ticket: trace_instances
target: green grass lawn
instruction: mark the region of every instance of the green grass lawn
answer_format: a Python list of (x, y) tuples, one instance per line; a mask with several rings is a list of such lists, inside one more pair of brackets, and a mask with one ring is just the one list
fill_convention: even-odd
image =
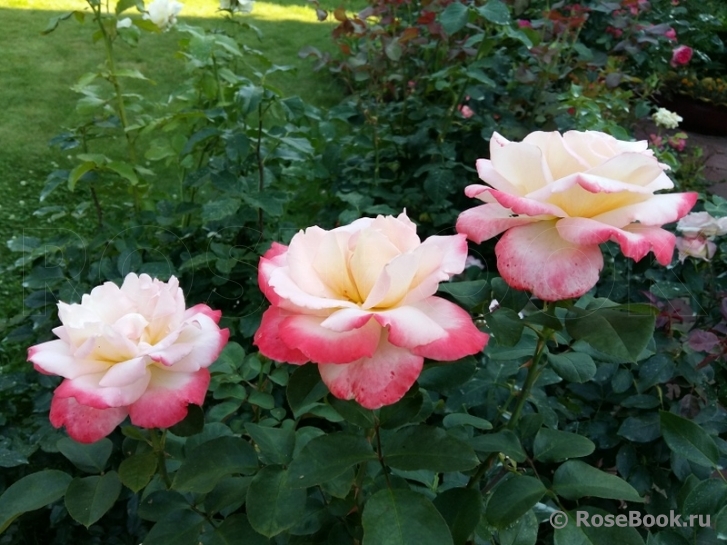
[[(40, 206), (38, 198), (48, 173), (58, 167), (67, 168), (73, 165), (65, 154), (48, 147), (48, 141), (78, 119), (74, 106), (79, 96), (70, 89), (82, 74), (93, 70), (104, 61), (103, 45), (91, 41), (92, 30), (90, 18), (83, 25), (68, 19), (47, 37), (41, 34), (50, 18), (66, 11), (87, 9), (84, 0), (0, 0), (0, 119), (0, 182), (4, 196), (0, 201), (0, 339), (4, 336), (2, 323), (4, 319), (20, 310), (24, 296), (20, 276), (1, 273), (3, 269), (18, 254), (11, 254), (4, 243), (12, 237), (22, 235), (23, 229), (42, 227), (72, 228), (82, 234), (91, 232), (94, 227), (92, 215), (77, 223), (67, 217), (52, 225), (32, 215)], [(256, 2), (253, 13), (243, 16), (263, 32), (262, 42), (250, 31), (246, 39), (251, 46), (262, 51), (273, 63), (296, 66), (297, 72), (276, 74), (272, 82), (287, 96), (298, 95), (308, 102), (323, 107), (333, 105), (342, 97), (342, 90), (327, 72), (313, 72), (309, 61), (299, 59), (297, 53), (304, 45), (313, 45), (323, 50), (332, 50), (331, 24), (317, 22), (314, 10), (303, 0), (278, 0), (274, 2)], [(143, 34), (137, 49), (120, 44), (118, 48), (121, 64), (136, 67), (155, 81), (143, 91), (152, 99), (162, 99), (185, 78), (182, 62), (174, 57), (180, 35), (173, 30), (159, 35)], [(182, 22), (209, 27), (224, 24), (215, 0), (187, 0), (181, 15)], [(72, 194), (60, 187), (42, 206), (86, 200), (88, 195)]]

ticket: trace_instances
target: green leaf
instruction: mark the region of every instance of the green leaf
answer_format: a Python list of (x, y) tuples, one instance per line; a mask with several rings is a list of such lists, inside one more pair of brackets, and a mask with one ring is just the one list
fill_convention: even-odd
[(720, 456), (718, 447), (711, 436), (696, 423), (666, 411), (660, 411), (660, 424), (662, 436), (671, 450), (690, 461), (700, 465), (712, 467), (716, 466)]
[(587, 382), (595, 376), (597, 370), (596, 365), (592, 358), (587, 354), (576, 352), (567, 352), (560, 354), (547, 354), (548, 361), (558, 375), (568, 382), (582, 383)]
[(362, 517), (363, 533), (363, 545), (453, 545), (452, 537), (446, 522), (431, 502), (423, 496), (413, 491), (405, 489), (382, 489), (366, 501)]
[(519, 518), (516, 523), (507, 528), (501, 529), (498, 533), (499, 541), (500, 545), (536, 545), (539, 522), (532, 509), (523, 516)]
[(219, 136), (221, 133), (220, 129), (213, 127), (205, 127), (191, 135), (185, 144), (179, 155), (183, 156), (191, 153), (198, 144), (210, 138)]
[(251, 483), (247, 493), (246, 506), (249, 523), (255, 531), (267, 537), (272, 537), (279, 534), (295, 525), (304, 513), (307, 493), (304, 489), (296, 489), (289, 486), (290, 477), (287, 470), (274, 466), (267, 466), (258, 472)]
[(533, 445), (533, 451), (535, 459), (544, 462), (561, 462), (570, 458), (577, 458), (590, 455), (595, 449), (595, 445), (590, 439), (578, 434), (546, 428), (541, 428), (536, 435)]
[[(582, 523), (578, 525), (576, 519), (570, 514), (567, 524), (561, 529), (556, 529), (554, 533), (554, 545), (644, 545), (644, 542), (636, 528), (620, 526), (624, 523), (622, 518), (618, 523), (607, 521), (598, 527), (592, 525), (588, 526)], [(579, 511), (588, 513), (588, 521), (595, 514), (605, 517), (615, 517), (614, 513), (609, 513), (603, 510), (587, 506), (580, 508)]]
[(122, 461), (119, 467), (119, 475), (121, 482), (135, 493), (144, 488), (150, 481), (157, 469), (157, 455), (153, 452), (146, 452), (146, 453), (134, 455)]
[(476, 280), (472, 281), (452, 282), (439, 284), (438, 291), (452, 296), (455, 300), (466, 308), (470, 309), (490, 300), (490, 289), (486, 280)]
[(439, 21), (446, 33), (451, 36), (463, 28), (467, 22), (469, 11), (467, 6), (457, 1), (448, 5), (439, 17)]
[(477, 361), (473, 356), (468, 356), (464, 358), (450, 363), (426, 363), (423, 370), (418, 379), (419, 385), (426, 389), (439, 392), (462, 385), (470, 379), (477, 372)]
[(39, 509), (62, 498), (72, 478), (67, 474), (57, 470), (45, 470), (23, 477), (8, 487), (0, 497), (0, 533), (4, 532), (16, 518), (24, 513)]
[(169, 428), (169, 431), (180, 437), (189, 437), (201, 433), (204, 427), (204, 411), (199, 405), (193, 404), (189, 404), (187, 407), (187, 414), (183, 420), (174, 425)]
[(136, 173), (134, 170), (133, 166), (128, 163), (119, 161), (113, 161), (105, 165), (107, 169), (114, 171), (123, 178), (130, 182), (132, 186), (138, 185), (139, 181)]
[(476, 429), (483, 430), (490, 430), (493, 426), (489, 421), (475, 416), (464, 413), (455, 413), (445, 416), (442, 423), (446, 429), (458, 426), (471, 426)]
[(157, 522), (152, 528), (144, 540), (143, 545), (198, 545), (200, 541), (199, 537), (205, 526), (205, 519), (199, 514), (189, 510), (180, 510), (172, 512)]
[(475, 437), (469, 441), (470, 444), (475, 451), (489, 453), (497, 452), (502, 453), (519, 463), (524, 462), (527, 456), (516, 434), (510, 430), (503, 430), (498, 432), (485, 434)]
[(540, 480), (534, 477), (521, 475), (515, 475), (505, 480), (496, 486), (487, 504), (485, 515), (490, 524), (498, 528), (504, 528), (510, 525), (528, 512), (540, 500), (547, 490)]
[(55, 30), (58, 26), (60, 22), (68, 19), (73, 16), (74, 12), (69, 12), (63, 14), (59, 16), (53, 17), (50, 19), (48, 24), (45, 29), (41, 32), (44, 36), (48, 34)]
[(97, 168), (97, 164), (94, 162), (87, 161), (78, 165), (69, 173), (68, 180), (68, 187), (70, 191), (73, 191), (77, 183), (82, 176), (93, 169)]
[(101, 440), (90, 444), (85, 444), (79, 443), (69, 438), (61, 438), (56, 444), (59, 451), (80, 470), (90, 474), (103, 473), (113, 448), (113, 444), (107, 437)]
[(521, 338), (524, 327), (524, 323), (520, 318), (517, 312), (508, 308), (503, 307), (498, 309), (493, 313), (486, 316), (486, 320), (489, 327), (495, 340), (499, 346), (511, 347), (516, 345)]
[(117, 472), (111, 471), (102, 476), (95, 476), (74, 479), (68, 486), (64, 500), (66, 508), (73, 519), (82, 524), (87, 528), (97, 521), (114, 505), (120, 494), (122, 485)]
[(414, 386), (406, 393), (404, 397), (394, 404), (385, 406), (380, 409), (379, 416), (379, 423), (382, 428), (387, 429), (394, 429), (408, 423), (417, 417), (423, 404), (423, 397), (417, 386)]
[(683, 515), (699, 515), (716, 514), (723, 507), (727, 504), (727, 484), (720, 479), (714, 478), (709, 478), (698, 483), (690, 490), (683, 503)]
[(392, 467), (403, 470), (429, 470), (437, 472), (445, 472), (464, 471), (476, 467), (479, 461), (474, 451), (467, 443), (450, 435), (444, 429), (421, 425), (405, 427), (389, 436), (383, 444), (383, 452), (386, 463)]
[(659, 421), (660, 423), (659, 415), (655, 412), (651, 413), (644, 413), (639, 415), (626, 418), (618, 429), (617, 434), (631, 441), (639, 443), (644, 443), (652, 441), (656, 439), (661, 435)]
[(373, 427), (375, 423), (375, 415), (372, 411), (363, 407), (355, 401), (349, 400), (342, 400), (332, 396), (330, 402), (331, 406), (348, 422), (362, 428), (368, 429)]
[(190, 503), (183, 495), (178, 492), (171, 490), (161, 489), (144, 495), (140, 501), (137, 512), (140, 518), (150, 521), (157, 522), (162, 520), (176, 512), (192, 509)]
[(343, 433), (333, 433), (314, 438), (310, 440), (289, 466), (289, 477), (291, 481), (291, 486), (297, 489), (317, 485), (334, 478), (346, 471), (349, 467), (364, 461), (378, 459), (372, 447), (364, 437), (351, 435)]
[(136, 4), (137, 0), (118, 0), (115, 9), (115, 14), (118, 15), (131, 8), (137, 5)]
[(451, 532), (454, 545), (465, 545), (474, 531), (481, 518), (482, 506), (482, 497), (479, 491), (469, 488), (453, 488), (439, 494), (434, 500), (434, 505), (445, 520)]
[[(245, 440), (235, 437), (219, 437), (200, 445), (192, 451), (176, 473), (172, 487), (177, 490), (185, 492), (206, 493), (211, 491), (220, 479), (232, 474), (254, 472), (258, 466), (257, 456), (252, 446)], [(214, 459), (214, 463), (209, 462)]]
[(219, 221), (227, 218), (235, 214), (239, 209), (241, 205), (240, 199), (225, 198), (217, 200), (211, 201), (204, 204), (202, 210), (202, 218), (203, 222)]
[(274, 428), (251, 423), (246, 423), (245, 429), (259, 447), (263, 463), (270, 464), (288, 465), (292, 458), (295, 445), (295, 430), (289, 429)]
[(559, 496), (573, 500), (586, 496), (637, 502), (644, 501), (630, 484), (618, 477), (604, 472), (581, 461), (572, 460), (564, 463), (555, 472), (553, 482), (553, 489)]
[(477, 12), (484, 18), (493, 23), (501, 25), (505, 25), (510, 23), (510, 13), (506, 4), (505, 4), (500, 0), (489, 0), (486, 4), (477, 8)]
[(498, 301), (500, 308), (508, 308), (520, 313), (530, 300), (529, 294), (525, 292), (517, 290), (511, 287), (500, 277), (493, 277), (490, 282), (493, 292), (494, 298)]
[(401, 44), (397, 40), (393, 39), (386, 44), (384, 50), (385, 54), (391, 61), (398, 62), (401, 58), (403, 51)]
[(242, 477), (233, 477), (222, 479), (211, 492), (206, 494), (204, 498), (204, 508), (205, 512), (211, 514), (216, 513), (220, 513), (224, 516), (230, 513), (238, 511), (241, 506), (245, 503), (248, 489), (253, 477), (248, 476)]
[(298, 418), (309, 410), (319, 402), (328, 392), (328, 388), (322, 382), (316, 365), (301, 365), (292, 374), (289, 379), (286, 391), (286, 396), (291, 409), (295, 417)]
[(568, 332), (574, 339), (585, 341), (597, 350), (626, 362), (636, 362), (638, 357), (652, 339), (656, 317), (654, 308), (648, 305), (630, 305), (624, 306), (603, 307), (591, 309), (572, 308), (566, 318), (566, 328)]
[(226, 518), (220, 526), (216, 528), (208, 545), (269, 545), (270, 541), (265, 537), (254, 531), (247, 518), (244, 514), (238, 514)]
[(117, 77), (123, 77), (132, 79), (149, 80), (143, 73), (141, 73), (138, 69), (126, 68), (124, 69), (117, 69), (114, 75)]

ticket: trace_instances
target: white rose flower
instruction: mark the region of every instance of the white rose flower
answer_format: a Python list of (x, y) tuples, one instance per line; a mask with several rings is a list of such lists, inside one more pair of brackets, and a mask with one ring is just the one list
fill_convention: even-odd
[(652, 116), (653, 121), (659, 126), (661, 126), (667, 129), (676, 129), (681, 121), (683, 120), (681, 116), (664, 108), (659, 108)]
[(116, 28), (119, 29), (126, 28), (130, 28), (132, 25), (132, 20), (128, 17), (122, 19), (117, 21)]
[(174, 0), (153, 0), (147, 7), (144, 19), (150, 20), (162, 30), (166, 31), (177, 22), (177, 16), (183, 7), (183, 4)]
[(253, 0), (220, 0), (220, 9), (230, 11), (234, 13), (249, 13), (252, 11), (254, 4)]

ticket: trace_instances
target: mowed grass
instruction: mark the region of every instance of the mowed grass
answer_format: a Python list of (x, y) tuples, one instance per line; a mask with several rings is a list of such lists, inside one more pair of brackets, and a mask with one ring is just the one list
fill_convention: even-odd
[[(68, 153), (47, 147), (49, 140), (81, 119), (74, 109), (79, 95), (70, 89), (82, 74), (95, 70), (104, 60), (103, 45), (92, 41), (93, 23), (89, 17), (83, 25), (72, 19), (62, 22), (54, 32), (45, 36), (41, 33), (51, 18), (71, 10), (89, 11), (83, 0), (0, 0), (0, 173), (0, 187), (4, 195), (0, 202), (0, 338), (4, 337), (3, 321), (21, 310), (24, 296), (20, 275), (3, 273), (3, 269), (19, 256), (7, 250), (6, 241), (23, 233), (23, 229), (38, 227), (72, 228), (82, 235), (93, 232), (95, 219), (90, 210), (80, 222), (68, 216), (50, 225), (44, 219), (32, 215), (37, 208), (54, 204), (71, 204), (88, 200), (88, 194), (81, 190), (71, 194), (62, 186), (41, 205), (38, 198), (49, 172), (57, 168), (72, 168)], [(332, 24), (318, 22), (314, 11), (305, 0), (278, 0), (274, 2), (256, 2), (253, 13), (242, 17), (260, 29), (264, 37), (260, 41), (253, 32), (240, 30), (247, 44), (262, 51), (275, 64), (295, 66), (297, 72), (275, 74), (271, 81), (286, 96), (298, 95), (308, 102), (321, 107), (331, 106), (342, 98), (342, 89), (327, 71), (313, 72), (311, 62), (298, 58), (298, 51), (308, 44), (330, 52), (333, 48), (330, 36)], [(138, 68), (155, 83), (133, 88), (153, 100), (161, 100), (186, 78), (183, 61), (174, 57), (181, 34), (172, 31), (160, 34), (144, 33), (136, 49), (119, 43), (117, 49), (120, 65)], [(226, 24), (215, 0), (187, 0), (180, 18), (181, 22), (210, 28)], [(126, 13), (140, 18), (135, 9)]]

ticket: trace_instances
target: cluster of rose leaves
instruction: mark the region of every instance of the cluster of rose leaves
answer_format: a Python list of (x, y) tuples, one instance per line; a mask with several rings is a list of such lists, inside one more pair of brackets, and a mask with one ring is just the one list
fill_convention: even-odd
[[(596, 285), (604, 263), (599, 243), (616, 241), (624, 255), (638, 261), (651, 251), (663, 266), (671, 262), (677, 237), (661, 227), (685, 216), (697, 201), (697, 193), (654, 193), (674, 186), (645, 142), (623, 142), (601, 132), (570, 132), (533, 132), (521, 142), (510, 142), (495, 132), (491, 138), (490, 159), (477, 160), (478, 175), (487, 185), (469, 185), (464, 192), (485, 203), (460, 213), (455, 236), (433, 236), (421, 242), (405, 211), (397, 217), (362, 218), (329, 231), (313, 225), (295, 235), (288, 246), (276, 243), (261, 257), (258, 271), (259, 287), (271, 303), (253, 339), (262, 354), (274, 360), (294, 364), (315, 363), (332, 394), (373, 409), (397, 402), (417, 380), (425, 358), (449, 362), (482, 351), (488, 340), (465, 310), (435, 294), (440, 284), (465, 270), (469, 240), (478, 243), (503, 233), (495, 248), (499, 273), (512, 288), (529, 291), (544, 302), (580, 297)], [(128, 417), (134, 425), (145, 428), (167, 428), (185, 419), (188, 403), (202, 405), (210, 380), (209, 368), (228, 340), (229, 330), (219, 328), (220, 313), (202, 303), (187, 309), (177, 278), (164, 282), (131, 272), (121, 287), (109, 282), (95, 288), (77, 304), (58, 303), (61, 326), (53, 330), (58, 339), (29, 348), (29, 359), (40, 372), (64, 377), (51, 402), (50, 419), (54, 427), (64, 426), (71, 437), (87, 444), (103, 438)]]

